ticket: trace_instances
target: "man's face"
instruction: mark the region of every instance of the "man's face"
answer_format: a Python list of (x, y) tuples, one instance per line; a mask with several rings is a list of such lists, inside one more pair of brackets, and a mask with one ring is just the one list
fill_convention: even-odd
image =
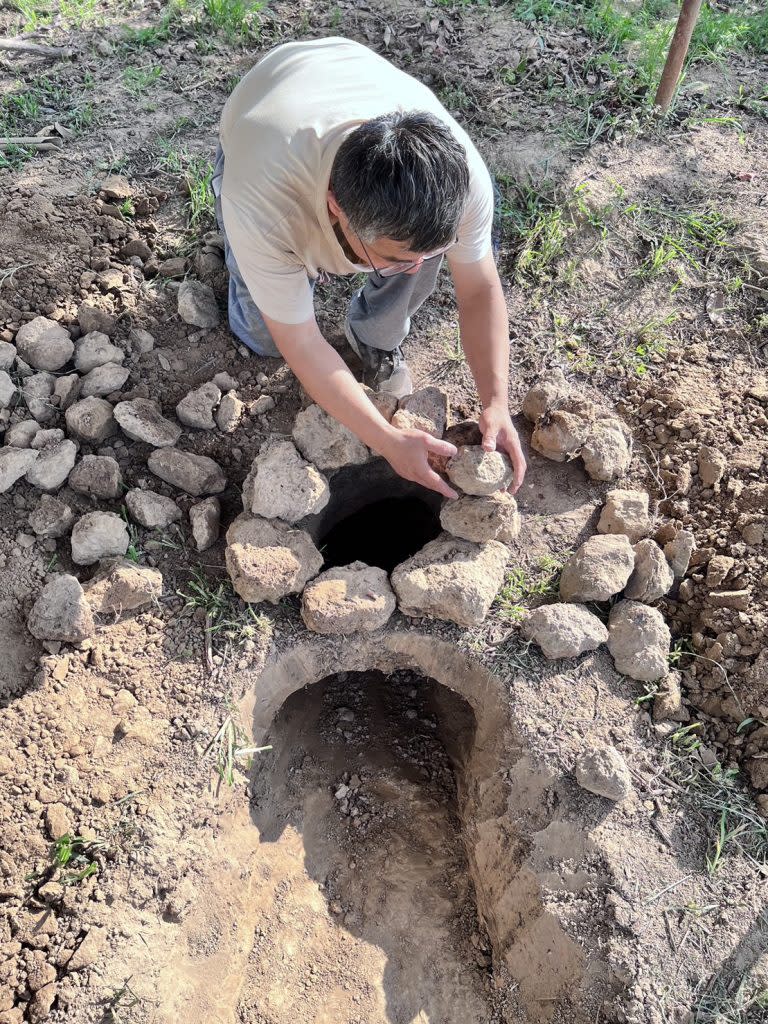
[(329, 210), (338, 223), (349, 246), (358, 257), (361, 263), (368, 265), (377, 270), (389, 269), (409, 274), (418, 273), (425, 258), (432, 254), (416, 253), (409, 249), (405, 243), (386, 238), (377, 239), (371, 243), (364, 243), (350, 227), (348, 219), (336, 202), (333, 193), (329, 191), (328, 196)]

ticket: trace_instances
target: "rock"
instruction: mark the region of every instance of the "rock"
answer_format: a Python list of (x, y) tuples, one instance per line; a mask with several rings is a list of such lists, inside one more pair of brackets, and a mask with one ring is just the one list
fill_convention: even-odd
[[(463, 421), (447, 428), (442, 438), (457, 448), (464, 446), (479, 446), (482, 442), (482, 433), (477, 422), (473, 421)], [(451, 457), (429, 453), (428, 462), (431, 468), (438, 473), (446, 474)]]
[(194, 541), (198, 551), (203, 551), (215, 544), (219, 537), (220, 529), (221, 506), (218, 497), (212, 496), (190, 507), (189, 515)]
[(560, 596), (565, 601), (587, 602), (592, 601), (605, 601), (623, 590), (634, 568), (634, 552), (628, 539), (625, 535), (593, 536), (583, 543), (565, 564), (560, 581)]
[(65, 413), (66, 426), (69, 434), (86, 443), (97, 444), (105, 440), (115, 432), (116, 424), (112, 405), (103, 398), (90, 397), (76, 402), (67, 409)]
[(155, 344), (155, 340), (153, 335), (147, 331), (139, 328), (135, 328), (130, 331), (128, 338), (128, 342), (133, 352), (138, 355), (146, 354), (154, 349)]
[(8, 408), (15, 404), (18, 393), (18, 389), (8, 373), (0, 369), (0, 408)]
[(56, 377), (54, 385), (53, 395), (59, 399), (59, 410), (65, 411), (77, 400), (80, 394), (81, 379), (77, 373)]
[(309, 580), (319, 573), (323, 563), (322, 556), (307, 533), (279, 520), (269, 520), (243, 513), (232, 523), (227, 533), (226, 565), (235, 591), (247, 602), (267, 601), (275, 603), (288, 594), (300, 592)]
[(613, 801), (625, 800), (632, 793), (632, 778), (626, 763), (619, 751), (614, 746), (600, 746), (584, 752), (579, 758), (575, 766), (575, 775), (577, 783), (585, 790)]
[(530, 422), (535, 423), (543, 416), (552, 410), (557, 403), (567, 397), (570, 389), (562, 371), (558, 368), (554, 368), (545, 372), (531, 388), (523, 399), (522, 408), (522, 413)]
[(734, 567), (736, 563), (735, 559), (731, 557), (723, 555), (715, 555), (708, 562), (705, 581), (708, 588), (717, 588), (723, 582)]
[(11, 369), (16, 358), (17, 354), (16, 346), (3, 340), (0, 344), (0, 370), (7, 371)]
[(667, 676), (669, 669), (668, 660), (671, 638), (670, 632), (660, 611), (645, 604), (629, 600), (621, 600), (611, 609), (609, 620), (609, 633), (608, 646), (618, 672), (638, 680), (653, 681)]
[(7, 491), (22, 477), (31, 469), (37, 459), (39, 454), (36, 450), (8, 446), (0, 448), (0, 493)]
[(598, 532), (602, 534), (625, 534), (633, 544), (648, 536), (653, 527), (649, 511), (649, 496), (647, 492), (635, 490), (614, 489), (607, 492), (605, 505), (602, 511), (597, 527)]
[(112, 615), (134, 610), (157, 602), (162, 595), (163, 579), (162, 574), (156, 569), (137, 565), (125, 559), (118, 558), (103, 562), (96, 574), (84, 587), (85, 598), (94, 613)]
[(214, 415), (215, 422), (218, 429), (225, 433), (232, 433), (238, 428), (244, 412), (244, 405), (233, 389), (224, 394)]
[(41, 372), (27, 377), (23, 383), (21, 391), (30, 414), (40, 423), (48, 422), (57, 416), (59, 409), (50, 401), (54, 391), (55, 377), (47, 372)]
[(114, 407), (114, 417), (124, 434), (132, 440), (142, 441), (157, 448), (170, 447), (176, 443), (183, 431), (179, 425), (163, 417), (159, 404), (154, 400), (139, 398), (120, 402)]
[(77, 316), (82, 335), (87, 335), (95, 331), (99, 332), (111, 337), (116, 329), (117, 323), (116, 318), (107, 312), (91, 305), (84, 303), (79, 306)]
[(64, 965), (68, 972), (77, 971), (91, 966), (101, 958), (107, 946), (107, 928), (91, 927), (83, 940), (75, 949), (71, 957)]
[(137, 257), (143, 261), (150, 259), (152, 255), (152, 250), (148, 244), (142, 239), (139, 238), (131, 240), (122, 247), (119, 251), (119, 257), (124, 260), (128, 260), (132, 257)]
[(73, 490), (84, 495), (101, 499), (116, 499), (121, 495), (123, 484), (122, 476), (118, 462), (110, 456), (85, 455), (70, 473), (68, 483)]
[(421, 430), (437, 438), (442, 438), (447, 423), (448, 413), (448, 399), (445, 393), (435, 387), (426, 387), (402, 398), (399, 403), (398, 410), (392, 415), (391, 424), (399, 429), (414, 429)]
[(485, 496), (463, 496), (455, 500), (449, 500), (442, 507), (440, 514), (440, 521), (444, 530), (458, 538), (478, 543), (495, 540), (508, 544), (515, 540), (520, 532), (521, 524), (516, 502), (513, 496), (504, 490)]
[(628, 428), (617, 418), (606, 418), (598, 421), (593, 428), (581, 451), (581, 456), (586, 470), (591, 479), (609, 481), (623, 476), (629, 469), (632, 452)]
[(595, 409), (594, 404), (588, 400), (577, 397), (565, 397), (558, 400), (556, 404), (537, 420), (530, 443), (534, 449), (548, 459), (559, 462), (567, 461), (576, 458), (594, 427)]
[(63, 803), (56, 802), (47, 806), (44, 815), (49, 836), (52, 840), (64, 835), (74, 833), (74, 827), (71, 815), (67, 807)]
[(276, 403), (274, 398), (269, 395), (262, 395), (250, 404), (249, 409), (250, 414), (256, 416), (263, 415), (275, 408)]
[(74, 521), (74, 514), (69, 505), (59, 499), (44, 493), (36, 509), (30, 515), (28, 521), (30, 527), (37, 536), (45, 538), (58, 538), (67, 534)]
[(76, 343), (74, 361), (76, 369), (82, 374), (86, 374), (98, 367), (109, 363), (120, 364), (124, 361), (125, 353), (121, 348), (111, 343), (107, 335), (98, 331), (94, 331), (81, 337)]
[(669, 592), (674, 582), (674, 575), (661, 549), (653, 539), (647, 538), (634, 545), (635, 567), (623, 593), (626, 598), (652, 604)]
[(291, 441), (276, 441), (262, 446), (243, 485), (243, 506), (246, 511), (265, 518), (278, 518), (291, 523), (297, 522), (308, 515), (318, 514), (329, 502), (330, 491), (327, 479), (311, 464), (304, 460)]
[(94, 511), (81, 516), (74, 525), (71, 536), (72, 560), (79, 565), (90, 565), (104, 558), (125, 555), (129, 545), (129, 537), (125, 522), (118, 515), (108, 512)]
[(79, 642), (94, 634), (95, 626), (91, 610), (85, 598), (83, 590), (79, 582), (74, 576), (67, 574), (60, 574), (44, 587), (34, 604), (28, 617), (27, 624), (30, 633), (39, 640), (56, 641), (72, 643)]
[(221, 392), (217, 385), (212, 382), (208, 382), (188, 393), (176, 406), (176, 414), (179, 420), (186, 426), (199, 429), (213, 429), (216, 425), (213, 414), (214, 410), (221, 400)]
[(165, 528), (182, 517), (182, 512), (173, 499), (153, 491), (136, 488), (127, 492), (125, 496), (125, 502), (129, 513), (136, 522), (150, 529)]
[(447, 474), (452, 483), (460, 490), (470, 495), (487, 496), (504, 489), (511, 483), (513, 476), (513, 469), (507, 456), (499, 451), (484, 451), (481, 446), (466, 445), (459, 447), (456, 455), (447, 464)]
[(398, 400), (396, 396), (386, 392), (377, 392), (365, 385), (361, 384), (363, 391), (372, 403), (387, 422), (391, 422), (394, 415), (398, 407)]
[(722, 591), (712, 591), (707, 594), (707, 602), (714, 607), (719, 608), (726, 608), (739, 611), (749, 611), (752, 605), (752, 592), (748, 589), (740, 589), (742, 590)]
[(158, 274), (169, 279), (178, 279), (183, 278), (186, 272), (186, 261), (184, 257), (171, 257), (160, 262), (158, 266)]
[(455, 622), (463, 626), (477, 625), (484, 620), (503, 582), (505, 565), (509, 552), (503, 544), (493, 541), (478, 545), (443, 535), (428, 543), (412, 557), (396, 567), (390, 580), (398, 598), (400, 609), (406, 615), (417, 617), (426, 616)]
[(73, 355), (74, 345), (67, 330), (57, 323), (43, 316), (39, 316), (21, 326), (16, 335), (15, 342), (18, 355), (31, 366), (38, 370), (51, 371), (59, 370)]
[(130, 369), (115, 363), (108, 363), (96, 367), (84, 376), (81, 381), (80, 393), (83, 398), (95, 396), (103, 397), (121, 389), (130, 375)]
[(30, 448), (35, 437), (41, 428), (35, 419), (25, 419), (14, 424), (7, 432), (5, 436), (5, 441), (8, 446), (22, 448)]
[(667, 721), (684, 722), (689, 720), (690, 715), (682, 704), (681, 681), (681, 675), (678, 671), (670, 670), (662, 681), (659, 689), (654, 697), (653, 708), (653, 721)]
[(550, 660), (575, 657), (586, 651), (592, 651), (608, 640), (608, 630), (599, 618), (582, 605), (562, 603), (539, 607), (531, 612), (522, 624), (521, 631), (526, 638), (534, 640), (538, 644), (546, 658)]
[(29, 446), (36, 450), (42, 450), (64, 440), (65, 436), (63, 431), (57, 428), (47, 429), (38, 429)]
[(727, 468), (728, 462), (723, 452), (711, 446), (703, 445), (699, 449), (698, 459), (699, 477), (704, 487), (712, 487), (719, 484)]
[(666, 543), (663, 550), (676, 579), (682, 578), (686, 573), (690, 563), (692, 553), (695, 549), (695, 539), (693, 533), (687, 530), (680, 530), (672, 540)]
[(385, 570), (367, 565), (358, 561), (346, 566), (331, 568), (306, 585), (302, 597), (301, 614), (307, 628), (320, 634), (347, 634), (359, 631), (372, 631), (383, 627), (395, 610), (396, 601)]
[(220, 321), (220, 316), (214, 293), (210, 287), (197, 281), (187, 280), (182, 282), (178, 290), (178, 314), (184, 322), (203, 329), (210, 329), (216, 327)]
[(222, 393), (228, 392), (234, 390), (238, 387), (238, 380), (226, 371), (221, 371), (212, 378), (213, 383), (219, 388)]
[(218, 493), (224, 490), (227, 485), (227, 479), (221, 468), (213, 459), (174, 448), (158, 448), (150, 454), (147, 464), (151, 472), (167, 483), (195, 497)]
[(66, 439), (39, 451), (38, 458), (28, 471), (26, 477), (27, 481), (41, 490), (48, 492), (54, 492), (64, 484), (75, 464), (77, 453), (77, 446), (73, 441)]
[(118, 174), (108, 174), (102, 181), (100, 185), (100, 190), (106, 199), (119, 201), (123, 201), (131, 198), (133, 194), (130, 184), (126, 177)]
[(293, 437), (297, 447), (303, 456), (324, 471), (337, 469), (346, 465), (358, 465), (367, 462), (370, 456), (367, 448), (351, 431), (328, 414), (319, 405), (313, 404), (298, 413), (293, 426)]

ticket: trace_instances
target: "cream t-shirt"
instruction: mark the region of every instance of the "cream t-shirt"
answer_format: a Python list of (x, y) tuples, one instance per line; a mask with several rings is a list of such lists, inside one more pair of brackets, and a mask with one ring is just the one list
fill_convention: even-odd
[(333, 159), (345, 137), (365, 121), (392, 111), (430, 111), (448, 125), (466, 151), (470, 173), (469, 197), (450, 260), (459, 263), (473, 263), (490, 251), (494, 193), (489, 173), (468, 136), (426, 87), (362, 45), (342, 37), (284, 44), (270, 51), (238, 84), (224, 108), (219, 134), (225, 158), (221, 196), (224, 227), (238, 267), (257, 307), (272, 320), (288, 324), (304, 323), (313, 316), (312, 290), (308, 279), (323, 271), (333, 274), (352, 274), (370, 269), (350, 262), (336, 238), (327, 207), (327, 193)]

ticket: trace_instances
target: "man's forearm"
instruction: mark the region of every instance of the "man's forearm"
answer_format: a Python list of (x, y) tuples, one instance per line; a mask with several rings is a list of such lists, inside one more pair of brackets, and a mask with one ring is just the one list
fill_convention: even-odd
[(509, 342), (507, 311), (501, 285), (493, 283), (459, 303), (459, 319), (462, 344), (477, 387), (479, 399), (484, 410), (492, 405), (502, 405), (506, 408), (508, 400)]

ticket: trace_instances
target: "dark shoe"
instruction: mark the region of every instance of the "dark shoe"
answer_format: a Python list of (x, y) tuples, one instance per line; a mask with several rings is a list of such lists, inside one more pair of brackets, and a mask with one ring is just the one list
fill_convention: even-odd
[(400, 347), (387, 351), (373, 348), (360, 342), (353, 333), (348, 323), (345, 323), (345, 334), (350, 346), (360, 359), (363, 365), (362, 382), (374, 391), (392, 394), (399, 399), (413, 392), (413, 382), (412, 377)]

